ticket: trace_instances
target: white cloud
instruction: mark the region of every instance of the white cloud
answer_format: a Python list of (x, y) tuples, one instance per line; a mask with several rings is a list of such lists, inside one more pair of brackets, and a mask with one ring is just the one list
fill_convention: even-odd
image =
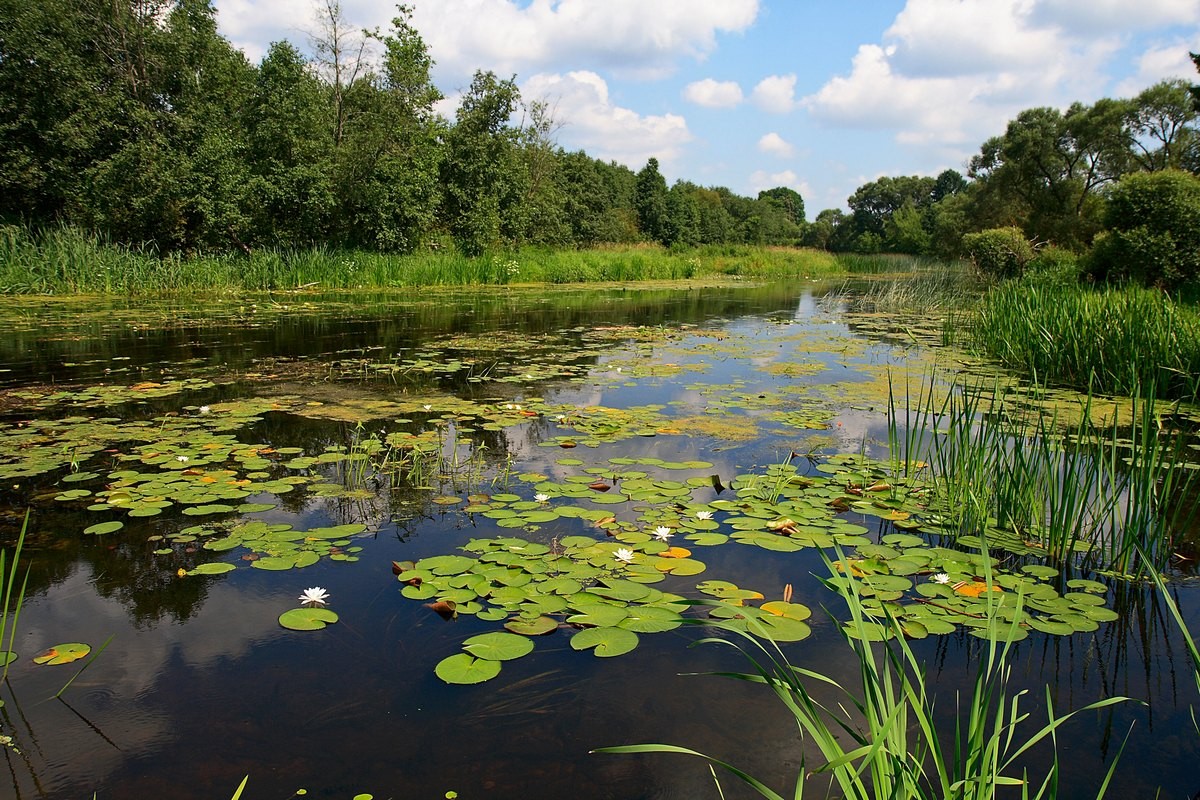
[(794, 147), (775, 132), (769, 132), (760, 138), (757, 144), (758, 151), (783, 158), (791, 158), (794, 154)]
[(441, 69), (460, 79), (478, 68), (493, 69), (502, 75), (559, 68), (564, 65), (611, 70), (614, 74), (655, 78), (670, 73), (680, 59), (702, 60), (716, 48), (717, 33), (741, 32), (753, 23), (758, 13), (758, 0), (659, 0), (649, 3), (639, 0), (535, 0), (524, 5), (513, 0), (418, 0), (414, 4), (414, 23), (428, 44)]
[(1137, 72), (1121, 82), (1115, 87), (1114, 94), (1119, 97), (1132, 97), (1151, 85), (1161, 81), (1179, 78), (1192, 83), (1196, 73), (1194, 65), (1189, 57), (1188, 52), (1200, 52), (1200, 33), (1191, 42), (1179, 40), (1153, 46), (1144, 52), (1137, 60)]
[(1035, 23), (1054, 24), (1077, 33), (1093, 34), (1097, 33), (1122, 34), (1135, 29), (1143, 29), (1169, 25), (1200, 24), (1200, 5), (1193, 0), (1140, 0), (1133, 2), (1126, 0), (1039, 0), (1032, 4), (1031, 18)]
[(1064, 107), (1074, 100), (1089, 101), (1107, 92), (1108, 64), (1124, 44), (1118, 35), (1081, 35), (1040, 18), (1038, 0), (909, 0), (878, 44), (862, 44), (852, 61), (850, 72), (830, 78), (819, 90), (801, 101), (817, 120), (836, 126), (892, 130), (898, 143), (939, 149), (939, 161), (960, 164), (984, 139), (1001, 132), (1008, 121), (1024, 108), (1045, 105)]
[(750, 195), (755, 196), (759, 191), (780, 187), (785, 187), (793, 189), (800, 193), (802, 197), (808, 197), (811, 191), (809, 185), (805, 182), (792, 170), (787, 170), (772, 173), (764, 170), (756, 170), (748, 178), (747, 185)]
[(521, 86), (522, 95), (527, 99), (546, 99), (555, 109), (555, 119), (564, 125), (559, 134), (560, 140), (572, 147), (581, 148), (593, 157), (605, 160), (614, 160), (636, 169), (641, 167), (651, 155), (666, 163), (678, 158), (684, 145), (692, 139), (685, 118), (674, 114), (640, 116), (636, 111), (613, 104), (609, 96), (607, 83), (596, 73), (588, 71), (574, 71), (566, 74), (540, 74), (532, 77)]
[(753, 102), (763, 110), (774, 113), (786, 113), (792, 110), (796, 104), (794, 94), (797, 77), (793, 74), (787, 75), (775, 75), (769, 76), (758, 83), (754, 89), (752, 95)]
[(710, 78), (690, 83), (684, 88), (683, 96), (688, 101), (707, 108), (731, 108), (740, 104), (743, 99), (742, 91), (738, 83), (731, 81), (717, 81)]

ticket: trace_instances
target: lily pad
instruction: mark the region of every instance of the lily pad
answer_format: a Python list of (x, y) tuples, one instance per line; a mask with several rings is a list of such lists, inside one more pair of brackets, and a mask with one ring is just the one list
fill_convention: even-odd
[(46, 665), (57, 665), (70, 663), (86, 656), (91, 652), (91, 647), (84, 643), (75, 642), (55, 645), (32, 659), (35, 663)]
[(504, 661), (516, 659), (526, 655), (534, 649), (533, 642), (527, 637), (513, 633), (493, 632), (478, 635), (467, 639), (464, 643), (464, 650), (478, 658), (494, 661)]
[(583, 630), (572, 636), (570, 643), (572, 648), (579, 651), (591, 648), (597, 657), (612, 657), (627, 653), (635, 649), (638, 643), (638, 635), (632, 631), (623, 628), (605, 627), (597, 627)]
[(339, 618), (337, 614), (329, 609), (319, 608), (297, 608), (284, 612), (279, 618), (280, 625), (291, 630), (304, 631), (318, 630), (337, 622)]
[(435, 674), (445, 682), (451, 684), (467, 685), (481, 683), (497, 676), (501, 669), (501, 662), (478, 658), (466, 653), (460, 653), (448, 657), (439, 662), (435, 668)]

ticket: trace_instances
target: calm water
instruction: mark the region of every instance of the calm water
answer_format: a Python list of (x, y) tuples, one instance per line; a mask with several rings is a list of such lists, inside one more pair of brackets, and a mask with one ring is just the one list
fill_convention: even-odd
[[(243, 517), (305, 528), (361, 522), (355, 561), (329, 560), (286, 572), (254, 569), (239, 554), (210, 552), (178, 538), (189, 525), (238, 519), (237, 512), (202, 518), (183, 514), (179, 504), (139, 519), (85, 509), (94, 499), (54, 499), (70, 487), (102, 491), (130, 442), (116, 442), (75, 465), (98, 478), (66, 483), (69, 467), (5, 481), (0, 496), (0, 536), (11, 546), (26, 508), (33, 509), (22, 563), (32, 567), (0, 714), (8, 778), (0, 778), (0, 798), (227, 798), (248, 774), (247, 798), (325, 797), (492, 798), (690, 798), (718, 796), (706, 765), (687, 757), (591, 755), (595, 747), (652, 741), (688, 746), (721, 757), (785, 792), (805, 753), (794, 724), (768, 692), (726, 678), (689, 674), (746, 667), (731, 647), (692, 644), (710, 632), (694, 626), (642, 637), (637, 650), (611, 660), (572, 650), (565, 630), (538, 639), (534, 654), (506, 664), (499, 678), (476, 686), (447, 686), (433, 668), (472, 635), (500, 627), (466, 615), (448, 621), (401, 594), (390, 563), (454, 552), (469, 539), (517, 534), (538, 541), (597, 532), (580, 520), (561, 518), (534, 530), (515, 530), (433, 498), (504, 491), (533, 496), (528, 472), (562, 480), (578, 471), (559, 462), (565, 457), (600, 466), (612, 458), (652, 457), (713, 465), (681, 476), (758, 473), (794, 453), (884, 452), (886, 379), (954, 365), (957, 357), (931, 349), (918, 321), (846, 314), (847, 301), (818, 286), (750, 288), (504, 291), (396, 297), (280, 297), (212, 303), (207, 308), (5, 301), (0, 420), (5, 432), (37, 431), (54, 419), (147, 420), (151, 429), (176, 416), (234, 414), (240, 400), (285, 397), (288, 404), (231, 429), (240, 442), (314, 455), (376, 435), (472, 427), (440, 416), (443, 409), (538, 402), (615, 409), (688, 422), (683, 431), (625, 437), (568, 450), (540, 445), (574, 430), (543, 415), (493, 431), (478, 425), (442, 446), (479, 466), (421, 486), (375, 482), (354, 495), (324, 496), (311, 488), (245, 499), (275, 506)], [(1185, 798), (1200, 788), (1200, 739), (1189, 711), (1199, 700), (1183, 643), (1155, 593), (1126, 585), (1107, 598), (1123, 618), (1091, 632), (1059, 637), (1035, 633), (1015, 647), (1015, 679), (1037, 726), (1044, 722), (1046, 685), (1058, 714), (1115, 694), (1138, 701), (1079, 716), (1058, 739), (1064, 797), (1091, 797), (1128, 734), (1109, 797)], [(656, 588), (694, 597), (697, 580), (719, 577), (776, 597), (787, 583), (814, 612), (812, 638), (785, 647), (789, 659), (853, 685), (858, 667), (823, 608), (838, 609), (814, 575), (825, 571), (816, 552), (776, 553), (731, 543), (696, 549), (708, 568), (701, 577), (670, 577)], [(915, 642), (946, 712), (973, 680), (980, 640), (954, 633)], [(312, 585), (327, 588), (340, 622), (318, 632), (285, 631), (277, 620)], [(101, 643), (112, 640), (95, 661), (40, 667), (31, 656), (63, 642)], [(72, 399), (84, 386), (166, 385), (191, 377), (183, 391)], [(1174, 589), (1188, 620), (1196, 623), (1200, 595), (1185, 581)], [(238, 566), (222, 575), (179, 577), (177, 570), (219, 561)], [(434, 407), (427, 414), (369, 410), (415, 398)], [(118, 533), (84, 535), (88, 525), (120, 517), (126, 524)], [(774, 411), (816, 414), (810, 427), (785, 426)], [(289, 471), (337, 482), (336, 468), (319, 464)], [(740, 421), (738, 435), (696, 422), (724, 418)], [(711, 485), (692, 492), (699, 503), (723, 496)], [(86, 662), (87, 667), (58, 700), (52, 697)], [(725, 797), (749, 796), (728, 778)], [(288, 474), (276, 455), (264, 473)], [(882, 522), (853, 517), (879, 535)]]

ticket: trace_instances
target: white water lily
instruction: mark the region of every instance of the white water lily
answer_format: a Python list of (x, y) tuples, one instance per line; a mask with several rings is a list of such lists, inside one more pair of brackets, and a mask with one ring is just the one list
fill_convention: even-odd
[(537, 493), (534, 497), (535, 500), (540, 503), (546, 503), (550, 498), (549, 494), (542, 493)]
[(425, 404), (424, 403), (423, 408), (425, 411), (429, 411), (433, 408), (431, 404)]
[(697, 511), (695, 515), (696, 519), (703, 521), (711, 520), (714, 514), (710, 511), (703, 510), (701, 511)]
[(945, 573), (937, 573), (931, 577), (931, 580), (936, 583), (943, 584), (948, 584), (950, 581), (950, 576)]
[(631, 549), (625, 548), (618, 548), (614, 554), (614, 557), (619, 561), (626, 563), (631, 563), (634, 557), (634, 553)]
[(188, 458), (187, 456), (181, 455), (176, 457), (176, 460), (181, 463), (187, 463), (189, 459)]
[(304, 590), (302, 595), (298, 596), (304, 605), (317, 606), (323, 606), (327, 604), (328, 592), (324, 589), (320, 587), (312, 587)]
[(210, 407), (206, 405), (201, 405), (198, 409), (199, 414), (206, 415), (210, 413)]
[(664, 526), (657, 526), (653, 532), (654, 537), (662, 541), (666, 541), (670, 539), (673, 534), (672, 530), (668, 527)]
[(566, 416), (562, 414), (559, 414), (554, 416), (554, 420), (560, 422), (566, 419)]

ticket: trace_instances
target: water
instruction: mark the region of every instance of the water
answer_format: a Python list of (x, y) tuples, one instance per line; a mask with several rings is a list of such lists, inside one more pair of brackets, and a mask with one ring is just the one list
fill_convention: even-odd
[[(609, 468), (611, 457), (711, 464), (676, 477), (759, 473), (797, 453), (806, 470), (830, 452), (884, 452), (887, 379), (913, 378), (959, 358), (931, 347), (916, 322), (846, 315), (847, 304), (823, 287), (787, 286), (428, 293), (419, 298), (282, 296), (191, 305), (7, 301), (0, 411), (5, 438), (0, 464), (16, 463), (58, 419), (148, 420), (149, 430), (235, 418), (246, 398), (280, 399), (281, 407), (229, 428), (240, 442), (314, 455), (399, 431), (441, 430), (443, 454), (475, 461), (447, 479), (367, 481), (360, 492), (324, 497), (312, 486), (231, 501), (275, 504), (242, 516), (305, 530), (339, 523), (365, 526), (341, 551), (356, 557), (277, 572), (251, 568), (243, 550), (214, 553), (181, 532), (199, 523), (237, 523), (239, 513), (185, 516), (181, 502), (147, 518), (85, 509), (97, 498), (54, 499), (70, 487), (102, 492), (116, 470), (167, 471), (201, 463), (202, 445), (183, 463), (115, 460), (145, 442), (108, 442), (73, 465), (99, 477), (70, 483), (70, 464), (3, 481), (0, 536), (11, 545), (27, 508), (33, 509), (22, 563), (32, 567), (0, 715), (9, 779), (0, 777), (0, 797), (228, 798), (247, 774), (246, 798), (324, 797), (527, 798), (689, 798), (718, 796), (706, 765), (681, 755), (590, 755), (593, 748), (648, 741), (688, 746), (730, 761), (785, 793), (805, 756), (816, 765), (782, 706), (763, 688), (701, 673), (748, 667), (733, 648), (695, 642), (713, 631), (695, 626), (642, 637), (635, 651), (611, 660), (572, 650), (566, 629), (538, 638), (533, 655), (506, 663), (499, 678), (474, 686), (447, 686), (433, 668), (472, 635), (500, 627), (465, 614), (448, 621), (401, 594), (391, 563), (453, 552), (473, 538), (516, 535), (547, 542), (570, 535), (603, 536), (581, 519), (560, 518), (532, 530), (500, 528), (495, 519), (430, 499), (507, 490), (531, 498), (537, 472), (556, 482), (580, 473), (563, 458)], [(1058, 715), (1114, 694), (1136, 699), (1071, 721), (1058, 740), (1062, 797), (1091, 797), (1128, 734), (1109, 796), (1186, 797), (1200, 788), (1190, 707), (1199, 700), (1183, 643), (1154, 591), (1124, 585), (1108, 599), (1122, 619), (1066, 638), (1035, 633), (1014, 647), (1014, 673), (1035, 728), (1044, 723), (1046, 686)], [(669, 577), (655, 588), (695, 597), (697, 580), (721, 578), (777, 598), (787, 583), (814, 612), (811, 638), (784, 647), (790, 660), (853, 686), (859, 667), (823, 607), (837, 614), (836, 598), (813, 577), (826, 569), (813, 549), (780, 554), (732, 543), (691, 549), (707, 568), (700, 577)], [(958, 633), (915, 641), (945, 711), (971, 686), (981, 641)], [(545, 414), (490, 429), (480, 422), (537, 404), (627, 411), (641, 432), (586, 445), (595, 434)], [(340, 622), (316, 633), (284, 630), (277, 619), (311, 585), (327, 588)], [(266, 453), (266, 469), (223, 463), (239, 473), (320, 475), (315, 484), (347, 479), (334, 463), (289, 470), (282, 455)], [(41, 667), (31, 657), (58, 643), (88, 642), (95, 650), (112, 637), (96, 660)], [(167, 386), (166, 392), (119, 389), (95, 399), (71, 399), (83, 387)], [(224, 575), (179, 577), (177, 570), (219, 561), (237, 565)], [(1198, 618), (1196, 590), (1184, 583), (1174, 589), (1188, 621)], [(84, 527), (112, 518), (126, 523), (116, 534), (84, 535)], [(711, 485), (692, 487), (694, 503), (731, 496)], [(850, 515), (877, 535), (891, 529), (877, 519)], [(581, 440), (573, 449), (541, 446), (558, 435)], [(725, 775), (725, 797), (751, 796)], [(1050, 755), (1044, 747), (1029, 762), (1036, 775)], [(488, 413), (468, 420), (463, 404)], [(633, 520), (632, 502), (614, 512)], [(86, 664), (59, 700), (53, 696)]]

